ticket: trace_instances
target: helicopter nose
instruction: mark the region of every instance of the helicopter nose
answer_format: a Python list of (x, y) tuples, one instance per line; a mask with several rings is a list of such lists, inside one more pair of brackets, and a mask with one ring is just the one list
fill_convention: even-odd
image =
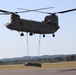
[(5, 25), (5, 26), (10, 29), (12, 25), (8, 24)]
[(9, 24), (5, 24), (6, 27), (9, 28)]

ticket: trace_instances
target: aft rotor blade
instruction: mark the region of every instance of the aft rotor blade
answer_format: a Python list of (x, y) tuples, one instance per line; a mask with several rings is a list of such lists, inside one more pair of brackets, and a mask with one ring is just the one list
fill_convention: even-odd
[(66, 11), (55, 12), (58, 13), (65, 13), (73, 11), (76, 11), (76, 7), (75, 9), (65, 10)]
[(40, 11), (38, 10), (33, 10), (25, 9), (28, 11), (24, 11), (16, 12), (17, 13), (22, 13), (34, 11), (35, 12), (47, 14), (52, 14), (52, 13)]
[(36, 12), (48, 14), (55, 14), (62, 13), (60, 14), (65, 13), (75, 11), (76, 11), (76, 8), (68, 10), (58, 12), (52, 13), (47, 12), (37, 11)]
[(52, 13), (40, 11), (36, 10), (35, 12), (47, 14), (52, 14)]
[(32, 11), (41, 10), (53, 8), (55, 7), (45, 7), (47, 8), (43, 8), (35, 9), (32, 10), (28, 9), (19, 8), (17, 9), (24, 10), (28, 10)]
[(18, 12), (16, 13), (21, 13), (34, 11), (37, 12), (44, 13), (46, 12), (39, 11), (37, 10), (41, 10), (53, 8), (55, 7), (46, 7), (48, 8), (43, 8), (30, 10), (31, 9), (29, 9), (17, 8), (21, 10), (27, 10), (25, 11)]

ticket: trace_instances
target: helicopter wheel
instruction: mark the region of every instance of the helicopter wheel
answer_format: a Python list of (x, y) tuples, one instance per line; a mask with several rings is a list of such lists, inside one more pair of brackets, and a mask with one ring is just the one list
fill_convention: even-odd
[(43, 37), (45, 37), (45, 34), (43, 34)]
[(55, 36), (54, 32), (52, 36), (55, 37)]
[(19, 35), (24, 36), (24, 33), (23, 32)]
[(29, 33), (30, 36), (34, 35), (32, 34), (34, 33)]

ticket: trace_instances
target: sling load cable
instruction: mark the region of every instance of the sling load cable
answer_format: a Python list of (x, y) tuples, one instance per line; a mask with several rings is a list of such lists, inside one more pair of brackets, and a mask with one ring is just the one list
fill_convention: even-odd
[(41, 33), (39, 36), (39, 42), (38, 51), (37, 56), (40, 56), (40, 50), (41, 38)]
[(27, 39), (27, 61), (29, 57), (30, 56), (29, 47), (28, 35), (28, 33), (26, 33)]

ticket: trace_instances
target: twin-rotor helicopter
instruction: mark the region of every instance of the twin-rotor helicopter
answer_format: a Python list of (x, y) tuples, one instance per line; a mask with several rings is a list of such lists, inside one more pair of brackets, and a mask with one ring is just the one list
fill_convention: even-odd
[[(74, 9), (67, 10), (53, 13), (45, 12), (40, 11), (40, 10), (52, 8), (53, 7), (46, 7), (48, 8), (43, 8), (31, 10), (19, 8), (22, 10), (23, 10), (25, 11), (16, 12), (12, 12), (4, 10), (0, 10), (0, 12), (3, 12), (1, 13), (0, 14), (1, 15), (10, 15), (11, 14), (10, 20), (9, 21), (6, 25), (7, 28), (13, 30), (15, 30), (22, 33), (19, 34), (22, 36), (24, 36), (24, 33), (23, 32), (29, 33), (30, 37), (31, 36), (34, 34), (43, 34), (43, 37), (45, 37), (45, 34), (52, 34), (53, 37), (55, 37), (55, 34), (53, 33), (57, 32), (57, 31), (60, 27), (58, 24), (58, 17), (59, 16), (55, 15), (60, 13), (61, 14), (69, 12), (74, 11), (76, 10), (76, 8)], [(19, 15), (18, 14), (18, 13), (31, 12), (32, 12), (32, 11), (41, 13), (50, 14), (46, 16), (45, 17), (44, 21), (41, 22), (37, 21), (29, 20), (25, 19), (21, 19)]]

